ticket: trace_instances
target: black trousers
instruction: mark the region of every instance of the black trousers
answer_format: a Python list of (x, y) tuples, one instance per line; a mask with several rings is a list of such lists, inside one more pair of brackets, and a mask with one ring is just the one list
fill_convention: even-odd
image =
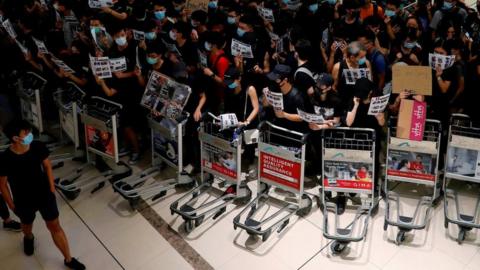
[(10, 214), (7, 206), (1, 194), (0, 195), (0, 217), (4, 220), (8, 219), (10, 216)]

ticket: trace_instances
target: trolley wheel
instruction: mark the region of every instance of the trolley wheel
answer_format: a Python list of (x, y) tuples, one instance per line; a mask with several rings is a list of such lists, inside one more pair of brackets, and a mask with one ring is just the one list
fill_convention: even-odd
[(399, 245), (405, 241), (405, 234), (406, 232), (402, 230), (400, 230), (397, 235), (396, 240), (397, 241), (395, 241), (397, 245)]
[(457, 240), (458, 244), (462, 244), (463, 240), (464, 241), (466, 237), (466, 230), (462, 229), (459, 230), (461, 231), (459, 231)]
[(132, 210), (136, 210), (136, 209), (139, 204), (139, 198), (133, 198), (129, 200), (128, 199), (129, 204), (132, 209)]
[(186, 233), (190, 233), (194, 228), (194, 224), (193, 220), (185, 220), (184, 225), (184, 229)]
[(306, 200), (308, 201), (307, 206), (298, 210), (297, 213), (298, 216), (303, 217), (309, 214), (312, 208), (312, 204), (313, 204), (312, 200), (308, 195), (304, 194), (302, 196), (302, 200)]
[(345, 249), (347, 246), (347, 244), (346, 243), (342, 243), (337, 241), (335, 241), (330, 245), (332, 253), (336, 255), (342, 253)]
[(387, 231), (388, 227), (388, 224), (386, 220), (385, 219), (383, 227), (384, 231)]
[(68, 200), (72, 201), (76, 199), (79, 195), (81, 191), (81, 189), (77, 189), (75, 190), (61, 190), (62, 193)]
[(445, 217), (444, 221), (444, 225), (445, 229), (448, 229), (449, 225), (449, 223), (446, 217)]

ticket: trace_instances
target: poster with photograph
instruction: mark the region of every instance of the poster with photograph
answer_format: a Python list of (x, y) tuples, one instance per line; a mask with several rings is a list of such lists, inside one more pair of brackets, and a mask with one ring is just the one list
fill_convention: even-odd
[(371, 74), (369, 69), (367, 68), (358, 68), (356, 69), (344, 69), (343, 71), (343, 75), (345, 78), (347, 84), (349, 85), (353, 85), (355, 84), (357, 79), (362, 78), (367, 78), (371, 80), (372, 80)]
[(178, 152), (177, 154), (178, 147), (177, 143), (175, 140), (171, 140), (166, 138), (159, 132), (154, 130), (153, 133), (153, 139), (154, 149), (155, 153), (159, 155), (164, 159), (176, 165), (178, 164)]
[(241, 42), (235, 39), (232, 39), (231, 46), (231, 52), (233, 56), (241, 56), (244, 58), (250, 58), (250, 59), (254, 58), (253, 56), (253, 52), (251, 46), (251, 45)]
[(212, 115), (214, 114), (209, 113), (210, 117), (211, 115), (214, 120), (213, 119), (213, 123), (219, 126), (221, 131), (222, 130), (228, 129), (230, 128), (237, 127), (239, 122), (236, 115), (237, 114), (231, 113), (222, 114), (218, 116)]
[(88, 3), (89, 7), (93, 9), (99, 9), (103, 7), (112, 7), (114, 5), (113, 0), (89, 0)]
[(271, 91), (267, 88), (264, 88), (263, 90), (264, 96), (267, 100), (268, 104), (270, 104), (274, 109), (275, 110), (283, 111), (284, 108), (283, 103), (283, 97), (282, 93), (276, 93)]
[(388, 95), (385, 95), (377, 97), (373, 97), (371, 100), (368, 112), (368, 115), (376, 115), (380, 113), (383, 113), (385, 109), (388, 104), (390, 96), (390, 94), (386, 94)]
[(455, 56), (453, 55), (447, 55), (447, 56), (439, 54), (435, 54), (429, 53), (429, 66), (433, 69), (437, 69), (435, 68), (439, 67), (443, 70), (448, 68), (452, 66), (454, 64), (455, 60)]
[(191, 93), (191, 88), (187, 85), (179, 83), (168, 77), (158, 72), (152, 72), (149, 79), (143, 96), (141, 101), (141, 105), (151, 110), (157, 111), (164, 116), (171, 119), (176, 119), (181, 115)]
[(49, 52), (44, 42), (35, 38), (32, 37), (32, 39), (34, 42), (37, 48), (39, 53), (44, 54), (49, 54)]
[(110, 58), (109, 60), (110, 64), (111, 72), (122, 72), (127, 70), (127, 65), (126, 58), (124, 57), (121, 57), (117, 58)]
[(106, 78), (110, 78), (112, 77), (112, 73), (109, 58), (107, 57), (94, 57), (90, 56), (90, 64), (93, 74), (97, 76), (102, 79)]
[(274, 15), (272, 9), (270, 9), (258, 6), (257, 9), (259, 14), (265, 21), (270, 22), (274, 22)]
[(210, 0), (187, 0), (186, 7), (188, 9), (192, 11), (199, 10), (208, 11), (208, 4)]
[(134, 40), (140, 41), (145, 40), (145, 32), (133, 29), (133, 34)]
[(99, 130), (92, 126), (86, 124), (86, 142), (88, 147), (98, 151), (114, 159), (115, 159), (114, 137), (113, 134), (107, 131), (103, 131)]
[(113, 43), (113, 40), (104, 27), (96, 27), (90, 29), (90, 32), (97, 48), (101, 50), (101, 51), (105, 51), (109, 49)]
[(400, 177), (407, 178), (411, 180), (431, 181), (435, 181), (435, 176), (436, 156), (431, 154), (419, 153), (414, 152), (410, 151), (394, 150), (389, 150), (388, 156), (387, 173), (388, 176)]
[(352, 189), (371, 190), (373, 185), (373, 179), (372, 181), (373, 171), (373, 167), (371, 163), (356, 162), (352, 162), (329, 160), (324, 160), (324, 187)]
[(229, 143), (222, 143), (215, 140), (202, 140), (202, 166), (206, 169), (218, 175), (229, 178), (235, 180), (237, 176), (237, 153), (235, 148), (229, 147)]
[(473, 178), (480, 181), (480, 151), (476, 149), (468, 149), (454, 146), (450, 146), (448, 152), (446, 168), (447, 173), (451, 176), (456, 176)]
[(307, 113), (297, 108), (297, 112), (301, 119), (306, 122), (309, 123), (320, 124), (324, 124), (326, 121), (322, 115), (320, 114), (315, 114)]
[(13, 26), (9, 20), (10, 19), (6, 19), (6, 20), (2, 22), (2, 25), (6, 31), (12, 39), (16, 39), (17, 35), (13, 27)]

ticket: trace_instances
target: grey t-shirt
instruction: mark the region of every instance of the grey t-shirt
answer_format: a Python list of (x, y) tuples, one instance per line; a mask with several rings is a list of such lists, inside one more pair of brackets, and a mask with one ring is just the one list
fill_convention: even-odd
[[(443, 13), (441, 10), (437, 10), (434, 14), (434, 15), (431, 22), (430, 23), (429, 27), (434, 30), (437, 30), (437, 28), (439, 24), (443, 17)], [(468, 15), (464, 8), (459, 8), (457, 12), (457, 13), (461, 15), (463, 19), (463, 21), (465, 21)]]

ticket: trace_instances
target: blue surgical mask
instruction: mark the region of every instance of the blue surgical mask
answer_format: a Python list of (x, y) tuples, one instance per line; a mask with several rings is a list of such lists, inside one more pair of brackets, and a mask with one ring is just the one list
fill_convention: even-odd
[(208, 8), (215, 9), (217, 8), (218, 4), (218, 2), (216, 1), (210, 1), (208, 4)]
[(385, 14), (387, 17), (391, 17), (390, 18), (395, 16), (396, 14), (396, 12), (392, 10), (387, 9), (385, 10)]
[(127, 38), (125, 37), (118, 37), (120, 38), (116, 38), (115, 41), (118, 46), (123, 46), (127, 44)]
[(243, 30), (244, 29), (238, 28), (237, 29), (237, 34), (240, 38), (241, 37), (247, 32)]
[(234, 17), (230, 17), (230, 15), (227, 19), (228, 24), (232, 25), (236, 23), (236, 18)]
[(453, 4), (449, 2), (444, 1), (442, 9), (445, 10), (451, 10), (449, 9), (453, 8)]
[(359, 59), (358, 62), (359, 65), (364, 65), (366, 62), (366, 57), (363, 57)]
[(151, 65), (155, 65), (158, 61), (158, 58), (147, 57), (146, 59), (147, 63)]
[(414, 41), (413, 43), (409, 42), (404, 42), (403, 46), (408, 49), (413, 49), (416, 45), (416, 44)]
[(291, 2), (288, 0), (283, 0), (282, 2), (286, 5), (287, 5)]
[(102, 29), (100, 28), (102, 27), (93, 26), (91, 27), (90, 28), (92, 32), (92, 33), (96, 34), (100, 33)]
[(327, 0), (327, 2), (331, 5), (335, 5), (337, 1), (338, 0)]
[(148, 40), (152, 40), (156, 39), (156, 32), (148, 32), (146, 33), (145, 34), (145, 38)]
[(212, 47), (210, 43), (206, 42), (204, 42), (204, 46), (205, 50), (210, 51), (211, 51)]
[(31, 132), (26, 136), (24, 137), (21, 143), (21, 144), (26, 146), (31, 144), (33, 140), (33, 135)]
[(175, 10), (178, 12), (181, 12), (183, 10), (183, 6), (178, 6), (176, 8), (175, 6)]
[(234, 82), (228, 85), (229, 90), (230, 89), (234, 89), (239, 85), (235, 82)]
[(166, 12), (164, 11), (155, 11), (154, 14), (156, 19), (159, 20), (163, 20), (165, 18)]
[(308, 9), (312, 12), (315, 13), (318, 9), (318, 4), (316, 3), (314, 4), (309, 5)]

